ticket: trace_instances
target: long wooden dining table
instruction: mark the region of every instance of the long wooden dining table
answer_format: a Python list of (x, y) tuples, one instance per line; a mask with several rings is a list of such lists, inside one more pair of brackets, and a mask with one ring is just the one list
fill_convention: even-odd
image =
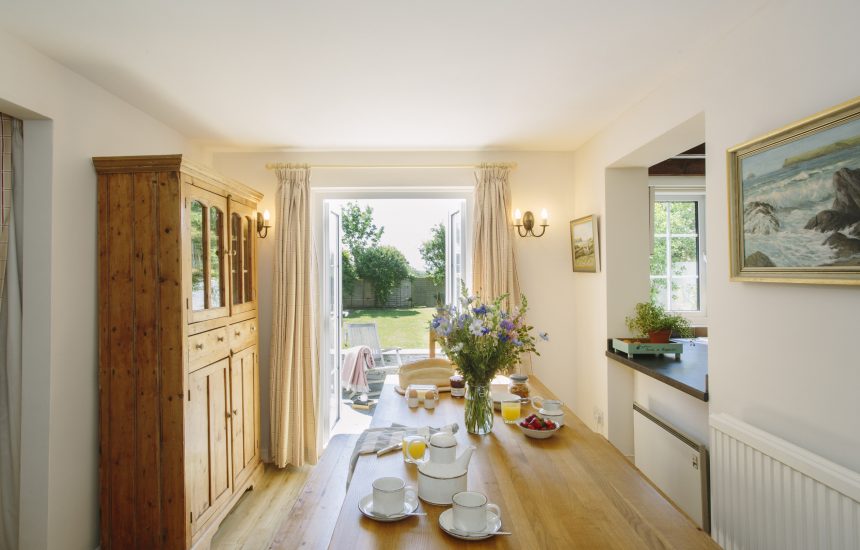
[[(386, 476), (400, 477), (417, 489), (416, 465), (405, 463), (400, 451), (378, 457), (374, 454), (360, 456), (329, 544), (330, 549), (432, 549), (449, 547), (547, 549), (719, 548), (712, 539), (661, 495), (606, 439), (591, 430), (565, 407), (565, 424), (552, 438), (540, 440), (527, 438), (515, 424), (505, 424), (497, 411), (493, 431), (485, 436), (470, 435), (463, 428), (463, 401), (443, 393), (436, 410), (410, 409), (404, 399), (387, 383), (382, 392), (372, 423), (372, 427), (382, 427), (397, 423), (410, 426), (442, 426), (456, 421), (460, 426), (457, 436), (459, 454), (469, 445), (476, 446), (468, 470), (468, 489), (483, 493), (501, 508), (502, 530), (512, 532), (480, 541), (463, 541), (446, 534), (439, 525), (439, 516), (446, 508), (421, 502), (418, 511), (426, 514), (391, 523), (378, 522), (363, 516), (358, 507), (359, 500), (372, 492), (372, 480)], [(532, 376), (529, 382), (533, 395), (553, 396), (543, 385)], [(530, 406), (523, 405), (523, 417), (533, 412)]]

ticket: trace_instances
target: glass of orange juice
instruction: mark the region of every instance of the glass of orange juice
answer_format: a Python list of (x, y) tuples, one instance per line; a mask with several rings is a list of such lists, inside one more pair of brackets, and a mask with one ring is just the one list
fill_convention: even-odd
[(427, 447), (426, 439), (420, 435), (405, 435), (402, 440), (402, 450), (405, 463), (406, 462), (416, 464), (423, 460)]
[(501, 404), (501, 411), (502, 417), (505, 423), (508, 424), (516, 423), (521, 414), (521, 403), (519, 398), (502, 401)]

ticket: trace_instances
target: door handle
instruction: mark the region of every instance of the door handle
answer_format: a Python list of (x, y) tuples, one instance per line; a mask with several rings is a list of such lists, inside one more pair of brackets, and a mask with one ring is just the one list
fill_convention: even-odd
[(195, 346), (196, 349), (198, 350), (202, 350), (204, 348), (204, 344), (202, 343), (197, 343)]

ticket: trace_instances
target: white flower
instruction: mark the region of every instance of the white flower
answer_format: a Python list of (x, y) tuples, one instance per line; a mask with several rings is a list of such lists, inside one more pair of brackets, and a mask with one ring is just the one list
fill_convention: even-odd
[(469, 325), (469, 330), (473, 335), (477, 336), (481, 336), (483, 332), (483, 324), (480, 319), (476, 319)]

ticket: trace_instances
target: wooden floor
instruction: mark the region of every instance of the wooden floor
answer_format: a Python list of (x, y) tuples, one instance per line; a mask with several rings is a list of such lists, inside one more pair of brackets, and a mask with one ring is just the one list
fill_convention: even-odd
[(309, 466), (298, 468), (290, 467), (279, 469), (267, 463), (257, 486), (243, 495), (239, 502), (222, 523), (212, 542), (211, 550), (259, 550), (269, 548), (278, 527), (289, 513), (301, 492), (313, 467)]
[(312, 550), (327, 548), (346, 494), (346, 486), (350, 457), (358, 437), (354, 434), (338, 434), (331, 438), (317, 465), (299, 468), (289, 467), (281, 470), (267, 464), (254, 490), (246, 492), (233, 510), (223, 521), (212, 542), (211, 548), (221, 550), (305, 549)]

